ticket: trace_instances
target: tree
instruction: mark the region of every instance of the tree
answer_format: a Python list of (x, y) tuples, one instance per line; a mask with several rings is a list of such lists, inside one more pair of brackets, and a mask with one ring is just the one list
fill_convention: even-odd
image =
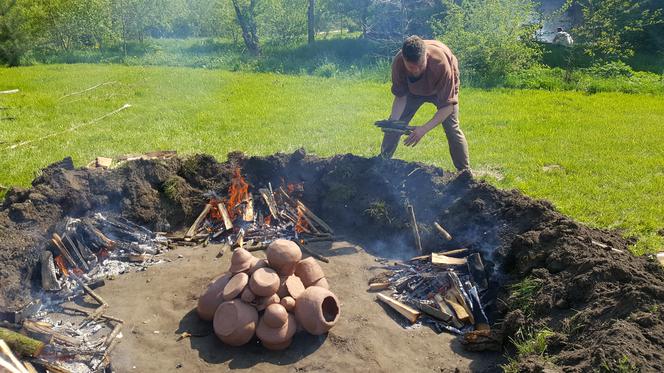
[(255, 13), (258, 0), (231, 0), (236, 13), (237, 19), (242, 31), (243, 39), (247, 48), (252, 55), (260, 55), (260, 46), (258, 37)]
[(446, 11), (432, 19), (431, 25), (435, 35), (448, 45), (459, 59), (463, 77), (475, 80), (475, 84), (494, 84), (501, 81), (509, 73), (523, 68), (535, 62), (540, 53), (534, 41), (535, 31), (539, 25), (533, 23), (536, 18), (536, 3), (531, 0), (441, 0)]
[(583, 15), (583, 21), (573, 31), (577, 38), (583, 45), (584, 52), (595, 59), (604, 60), (613, 60), (622, 59), (635, 55), (635, 33), (643, 37), (644, 29), (649, 26), (664, 23), (662, 18), (664, 5), (655, 6), (653, 0), (568, 0), (566, 7), (575, 5), (580, 7)]
[(11, 66), (15, 66), (19, 65), (21, 57), (26, 52), (25, 35), (20, 28), (21, 20), (21, 16), (18, 11), (16, 0), (0, 0), (0, 63), (7, 64)]
[(307, 24), (308, 38), (308, 42), (309, 44), (313, 44), (315, 39), (315, 16), (314, 12), (315, 4), (315, 0), (309, 0), (308, 2), (307, 15)]

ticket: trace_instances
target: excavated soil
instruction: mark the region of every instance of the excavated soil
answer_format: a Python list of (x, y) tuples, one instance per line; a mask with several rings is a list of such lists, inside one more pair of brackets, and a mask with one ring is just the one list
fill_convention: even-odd
[[(129, 162), (114, 170), (74, 169), (70, 158), (48, 167), (34, 180), (30, 190), (13, 189), (8, 192), (0, 212), (0, 312), (14, 311), (28, 302), (39, 288), (37, 261), (51, 234), (60, 228), (67, 216), (78, 217), (97, 212), (118, 214), (153, 229), (181, 229), (191, 223), (208, 199), (210, 191), (224, 196), (235, 168), (239, 166), (253, 190), (271, 184), (304, 183), (303, 201), (329, 223), (348, 243), (338, 252), (338, 243), (321, 251), (332, 257), (329, 266), (332, 288), (340, 293), (343, 321), (325, 338), (298, 342), (285, 354), (266, 354), (261, 348), (229, 349), (210, 336), (174, 343), (174, 335), (183, 328), (205, 328), (192, 317), (196, 294), (207, 280), (224, 269), (224, 257), (217, 262), (208, 258), (212, 249), (180, 249), (185, 260), (177, 260), (111, 281), (99, 291), (111, 300), (112, 308), (134, 326), (113, 356), (120, 371), (174, 370), (179, 358), (186, 370), (210, 370), (220, 363), (232, 368), (257, 368), (281, 365), (299, 370), (448, 370), (493, 370), (498, 359), (495, 355), (465, 353), (448, 334), (436, 335), (429, 329), (404, 330), (388, 317), (364, 290), (376, 258), (405, 259), (415, 255), (403, 201), (413, 203), (426, 249), (438, 251), (466, 247), (483, 252), (496, 300), (488, 311), (495, 328), (503, 332), (506, 351), (512, 353), (511, 340), (518, 341), (543, 330), (550, 330), (545, 358), (537, 354), (519, 356), (511, 366), (521, 371), (581, 371), (635, 368), (644, 371), (664, 371), (664, 272), (658, 262), (628, 253), (628, 241), (616, 232), (588, 228), (559, 213), (548, 202), (530, 199), (517, 191), (501, 191), (466, 174), (452, 174), (427, 165), (344, 155), (323, 159), (300, 152), (251, 159), (234, 152), (224, 164), (204, 155), (181, 159)], [(454, 237), (454, 241), (443, 241), (430, 226), (435, 221), (441, 222)], [(161, 324), (151, 326), (149, 315), (159, 315)]]

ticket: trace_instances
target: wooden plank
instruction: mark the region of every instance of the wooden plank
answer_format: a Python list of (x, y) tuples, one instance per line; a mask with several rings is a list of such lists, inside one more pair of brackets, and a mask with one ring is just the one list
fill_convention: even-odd
[(222, 217), (224, 224), (224, 226), (226, 230), (230, 230), (233, 228), (233, 224), (229, 214), (224, 204), (220, 202), (218, 203), (217, 204), (217, 208)]
[(23, 328), (32, 336), (47, 343), (52, 339), (64, 344), (72, 346), (79, 346), (82, 344), (82, 340), (63, 334), (52, 329), (53, 328), (49, 325), (42, 323), (27, 320), (23, 322)]
[(203, 220), (208, 215), (210, 210), (212, 206), (208, 203), (204, 208), (192, 225), (186, 233), (184, 238), (190, 238), (194, 236), (196, 232), (197, 228)]
[(259, 192), (266, 203), (270, 212), (271, 216), (274, 218), (279, 219), (279, 216), (277, 207), (272, 194), (269, 190), (264, 188), (259, 188)]
[(470, 324), (474, 324), (472, 317), (466, 310), (462, 305), (457, 302), (457, 298), (453, 295), (449, 293), (447, 293), (444, 298), (446, 302), (453, 310), (459, 320), (466, 323)]
[(409, 320), (411, 323), (415, 323), (417, 321), (421, 314), (420, 312), (407, 305), (392, 298), (379, 293), (377, 295), (377, 299), (389, 306)]
[(6, 342), (0, 339), (0, 350), (10, 361), (1, 360), (3, 361), (2, 366), (6, 368), (6, 369), (15, 368), (15, 371), (21, 373), (28, 373), (28, 371), (20, 362), (9, 347)]
[(456, 258), (437, 253), (432, 253), (431, 256), (431, 261), (433, 264), (442, 265), (464, 265), (468, 262), (466, 258)]
[(378, 283), (373, 283), (369, 284), (369, 291), (380, 291), (388, 289), (390, 285), (390, 283), (386, 282), (376, 282)]
[(334, 232), (330, 226), (324, 221), (316, 215), (307, 207), (301, 201), (297, 200), (297, 204), (308, 217), (314, 221), (321, 227), (330, 234), (334, 234)]

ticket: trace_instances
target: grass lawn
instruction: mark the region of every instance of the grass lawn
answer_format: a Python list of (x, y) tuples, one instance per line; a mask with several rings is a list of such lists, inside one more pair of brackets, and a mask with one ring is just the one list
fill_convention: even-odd
[[(323, 157), (346, 152), (370, 157), (378, 153), (381, 134), (372, 124), (388, 115), (391, 103), (390, 86), (377, 82), (268, 74), (238, 73), (204, 69), (107, 65), (43, 65), (9, 69), (0, 67), (0, 90), (19, 88), (20, 93), (0, 96), (0, 118), (15, 116), (16, 120), (0, 120), (0, 185), (28, 186), (38, 169), (70, 155), (78, 165), (84, 165), (96, 156), (114, 156), (147, 151), (173, 149), (182, 154), (205, 152), (223, 160), (229, 151), (241, 150), (251, 155), (262, 155), (304, 148)], [(634, 249), (638, 253), (663, 250), (664, 239), (656, 233), (664, 226), (664, 96), (609, 93), (591, 95), (575, 92), (461, 89), (461, 123), (469, 142), (473, 168), (499, 187), (519, 189), (531, 196), (550, 200), (563, 212), (593, 226), (624, 229), (626, 235), (637, 235), (641, 239)], [(430, 163), (452, 169), (443, 130), (433, 130), (415, 149), (400, 147), (396, 157)], [(13, 149), (11, 145), (61, 131), (94, 120), (126, 104), (132, 104), (131, 108), (81, 128)], [(416, 116), (414, 124), (421, 124), (433, 114), (433, 106), (428, 106)], [(105, 82), (115, 82), (78, 95), (61, 97)]]

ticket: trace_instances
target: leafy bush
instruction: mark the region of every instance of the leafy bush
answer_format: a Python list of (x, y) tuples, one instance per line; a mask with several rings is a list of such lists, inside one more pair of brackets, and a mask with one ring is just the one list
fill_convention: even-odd
[(450, 47), (459, 59), (461, 67), (462, 80), (470, 80), (471, 84), (490, 86), (500, 82), (510, 73), (533, 65), (541, 54), (538, 45), (534, 42), (533, 37), (536, 26), (532, 21), (536, 14), (536, 2), (529, 0), (442, 0), (446, 10), (442, 15), (433, 18), (431, 23), (434, 34)]
[(614, 61), (606, 63), (593, 65), (588, 71), (591, 74), (599, 77), (610, 78), (619, 77), (623, 76), (626, 77), (630, 77), (634, 75), (634, 72), (630, 66), (621, 61)]

